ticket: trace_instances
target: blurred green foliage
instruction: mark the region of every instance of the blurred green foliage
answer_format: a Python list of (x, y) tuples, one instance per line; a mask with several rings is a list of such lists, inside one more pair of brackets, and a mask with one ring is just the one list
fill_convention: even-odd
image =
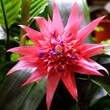
[(98, 26), (93, 30), (96, 31), (104, 31), (104, 28), (100, 26)]

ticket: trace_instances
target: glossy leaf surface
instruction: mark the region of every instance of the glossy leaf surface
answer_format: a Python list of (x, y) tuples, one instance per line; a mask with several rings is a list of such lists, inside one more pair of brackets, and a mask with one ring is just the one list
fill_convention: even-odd
[(28, 70), (24, 70), (18, 71), (9, 76), (8, 75), (4, 82), (0, 85), (0, 109), (3, 110), (8, 110), (6, 109), (11, 110), (35, 110), (37, 109), (45, 94), (46, 88), (46, 78), (42, 79), (39, 83), (40, 84), (33, 83), (26, 86), (22, 87), (21, 86), (24, 82), (29, 76), (33, 71), (32, 69), (26, 69)]

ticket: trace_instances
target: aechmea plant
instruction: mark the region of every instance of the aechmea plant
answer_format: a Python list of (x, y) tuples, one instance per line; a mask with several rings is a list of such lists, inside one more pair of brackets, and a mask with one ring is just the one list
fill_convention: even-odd
[(67, 24), (64, 29), (64, 27), (59, 12), (55, 3), (54, 1), (53, 8), (53, 17), (52, 22), (48, 15), (48, 21), (43, 18), (43, 17), (39, 18), (35, 17), (40, 29), (40, 32), (39, 32), (28, 27), (23, 25), (19, 26), (25, 30), (27, 34), (25, 35), (28, 36), (35, 44), (35, 46), (22, 46), (13, 48), (8, 50), (8, 52), (12, 52), (17, 53), (23, 55), (23, 57), (16, 59), (21, 61), (11, 69), (8, 73), (9, 74), (10, 74), (17, 70), (25, 68), (36, 68), (35, 70), (29, 78), (23, 85), (24, 86), (25, 85), (41, 79), (47, 75), (48, 75), (47, 84), (46, 101), (47, 105), (47, 109), (49, 110), (50, 108), (53, 96), (60, 80), (61, 79), (67, 89), (75, 100), (78, 101), (78, 97), (77, 88), (75, 80), (75, 76), (74, 73), (76, 74), (95, 75), (104, 76), (97, 70), (103, 70), (108, 73), (108, 72), (105, 68), (89, 58), (93, 56), (104, 53), (103, 47), (107, 46), (109, 45), (103, 44), (82, 44), (82, 43), (85, 39), (94, 29), (104, 17), (101, 17), (93, 21), (89, 24), (83, 28), (79, 30), (82, 21), (84, 16), (84, 12), (80, 18), (79, 15), (78, 7), (77, 3), (74, 3), (73, 7), (68, 20)]

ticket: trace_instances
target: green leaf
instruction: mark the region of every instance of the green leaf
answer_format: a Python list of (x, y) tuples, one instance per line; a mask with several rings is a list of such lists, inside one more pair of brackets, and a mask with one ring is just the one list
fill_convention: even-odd
[(110, 93), (110, 77), (106, 76), (105, 77), (97, 76), (93, 76), (91, 80), (93, 80), (91, 81), (98, 85), (104, 88), (108, 93), (109, 95)]
[(45, 78), (40, 81), (39, 84), (34, 83), (36, 82), (27, 85), (23, 87), (20, 86), (28, 79), (28, 78), (33, 71), (32, 69), (27, 69), (25, 70), (21, 70), (14, 73), (8, 76), (7, 77), (4, 82), (0, 85), (0, 110), (36, 110), (38, 107), (40, 103), (45, 95), (46, 89), (46, 81), (47, 79)]
[(106, 95), (108, 96), (105, 96), (101, 98), (100, 98), (90, 105), (90, 108), (87, 110), (110, 110), (110, 96)]
[[(2, 84), (6, 77), (6, 73), (9, 71), (9, 69), (11, 69), (17, 62), (14, 61), (14, 62), (10, 62), (10, 61), (9, 62), (5, 62), (5, 61), (0, 62), (0, 64), (1, 66), (0, 66), (0, 84)], [(2, 57), (3, 58), (3, 57)], [(3, 60), (4, 60), (4, 59)]]
[[(5, 13), (4, 13), (6, 17), (7, 25), (8, 23), (8, 29), (14, 22), (15, 24), (16, 19), (18, 15), (21, 4), (21, 0), (2, 0)], [(5, 24), (3, 12), (3, 9), (1, 5), (1, 1), (0, 3), (0, 23), (5, 29)]]
[(45, 8), (48, 4), (48, 0), (32, 0), (31, 5), (30, 13), (30, 17), (34, 17), (38, 15), (38, 14), (43, 12)]
[(87, 4), (86, 0), (82, 0), (84, 9), (85, 10), (85, 14), (88, 24), (90, 21), (90, 13), (89, 8)]
[(20, 55), (16, 53), (12, 53), (10, 56), (10, 60), (13, 61), (16, 59), (20, 57)]
[(4, 62), (5, 60), (5, 52), (6, 50), (4, 46), (2, 45), (0, 45), (0, 62)]
[(26, 40), (26, 45), (30, 45), (35, 46), (35, 44), (30, 40)]
[[(14, 47), (19, 45), (19, 42), (18, 41), (11, 38), (11, 35), (10, 37), (10, 48)], [(1, 39), (0, 41), (0, 45), (4, 46), (5, 48), (5, 39)]]

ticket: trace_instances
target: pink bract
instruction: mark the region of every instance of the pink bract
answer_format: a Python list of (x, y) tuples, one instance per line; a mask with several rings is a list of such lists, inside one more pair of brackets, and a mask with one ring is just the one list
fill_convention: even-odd
[(37, 31), (30, 28), (26, 26), (20, 25), (26, 32), (28, 37), (35, 43), (35, 46), (26, 46), (16, 47), (8, 50), (8, 52), (14, 52), (19, 54), (24, 55), (23, 57), (16, 59), (21, 61), (11, 69), (8, 73), (9, 74), (17, 70), (25, 68), (36, 68), (36, 69), (29, 78), (23, 85), (25, 85), (41, 79), (47, 75), (48, 75), (47, 84), (47, 92), (46, 96), (47, 108), (49, 110), (52, 100), (55, 91), (57, 87), (60, 80), (61, 79), (68, 90), (74, 99), (77, 101), (78, 99), (77, 89), (75, 79), (74, 73), (79, 73), (87, 75), (96, 75), (103, 76), (100, 72), (96, 71), (102, 69), (108, 73), (108, 71), (103, 67), (94, 61), (90, 59), (90, 57), (95, 55), (104, 53), (103, 48), (109, 45), (103, 44), (81, 44), (85, 39), (93, 30), (99, 23), (104, 17), (101, 17), (93, 21), (89, 24), (83, 28), (79, 30), (82, 21), (84, 16), (84, 12), (80, 18), (79, 16), (79, 12), (77, 3), (75, 3), (73, 7), (66, 26), (64, 28), (61, 17), (54, 1), (53, 8), (53, 18), (52, 22), (48, 15), (48, 21), (43, 18), (39, 18), (35, 17), (40, 29), (40, 32)]

